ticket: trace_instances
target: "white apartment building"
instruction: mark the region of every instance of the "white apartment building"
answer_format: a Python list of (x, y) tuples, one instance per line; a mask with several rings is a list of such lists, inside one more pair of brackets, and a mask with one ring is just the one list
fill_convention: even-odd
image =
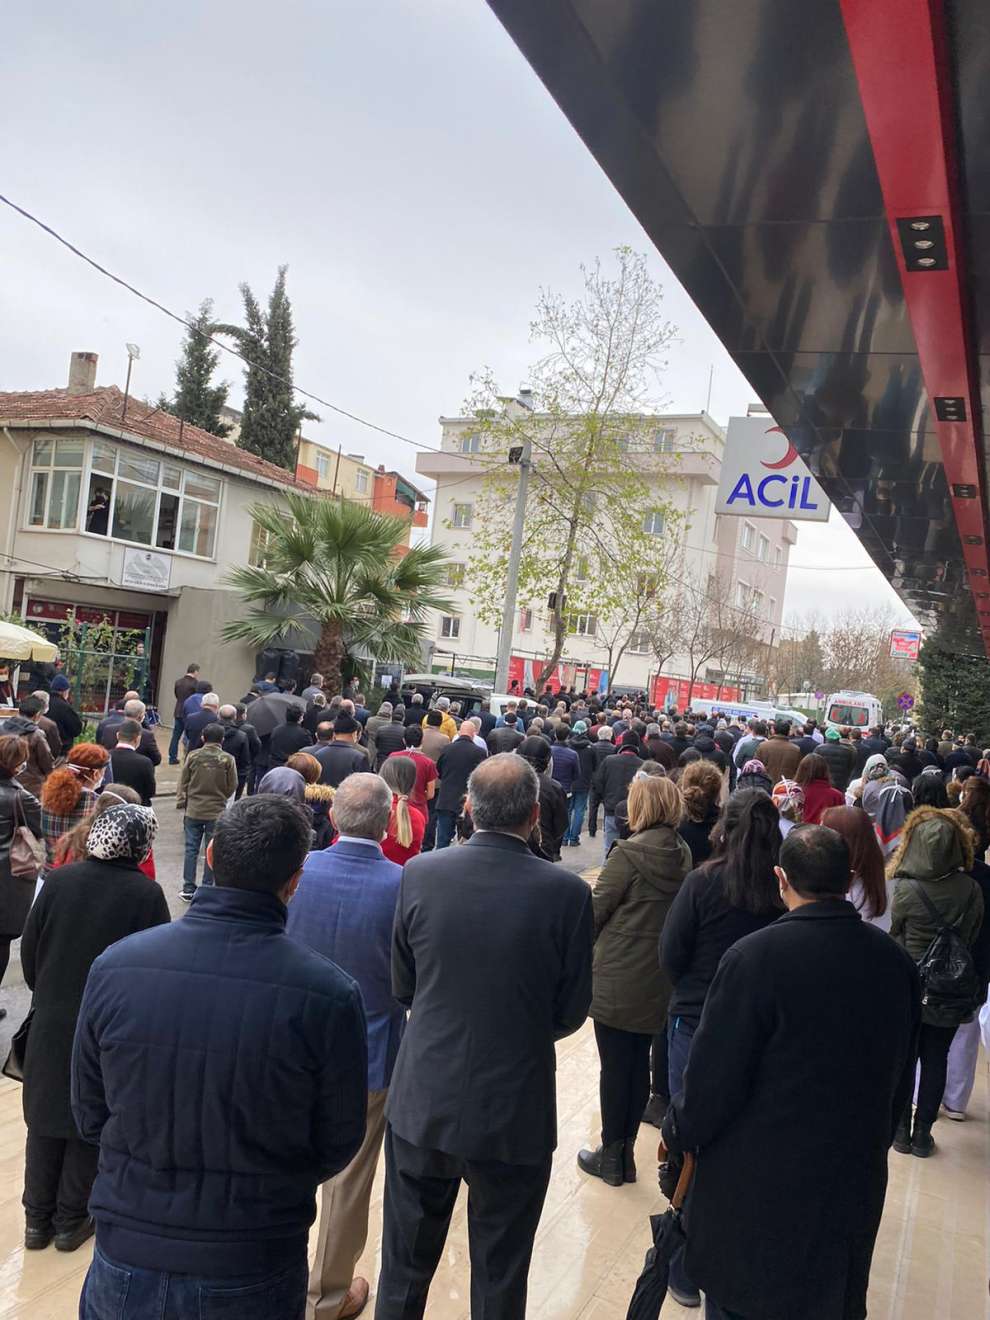
[[(656, 426), (657, 482), (658, 501), (675, 507), (683, 516), (678, 574), (688, 584), (726, 583), (738, 608), (759, 615), (762, 638), (768, 644), (779, 639), (789, 552), (796, 538), (796, 527), (787, 520), (716, 517), (714, 511), (725, 433), (705, 412), (643, 418), (644, 427)], [(463, 573), (472, 548), (477, 507), (483, 496), (485, 471), (476, 421), (469, 417), (440, 417), (442, 449), (417, 455), (417, 472), (436, 481), (431, 541), (442, 546), (454, 561), (449, 593), (456, 603), (453, 613), (432, 619), (433, 667), (492, 680), (499, 630), (480, 619)], [(607, 652), (596, 617), (577, 614), (561, 662), (576, 667), (576, 685), (597, 683), (596, 671), (607, 665)], [(511, 654), (519, 660), (544, 660), (552, 648), (546, 600), (519, 600)], [(647, 689), (659, 671), (657, 660), (644, 633), (634, 637), (610, 680), (612, 687)], [(688, 678), (691, 669), (686, 655), (674, 655), (663, 666), (662, 675)], [(723, 676), (711, 666), (699, 679), (716, 681)]]

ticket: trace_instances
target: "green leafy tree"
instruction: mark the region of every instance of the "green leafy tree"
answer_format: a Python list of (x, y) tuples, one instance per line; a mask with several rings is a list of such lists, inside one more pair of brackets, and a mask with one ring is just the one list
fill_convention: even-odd
[(547, 290), (540, 294), (530, 336), (546, 350), (530, 371), (532, 388), (526, 404), (502, 397), (490, 372), (478, 375), (468, 407), (479, 437), (479, 460), (487, 465), (467, 571), (483, 619), (497, 623), (502, 613), (518, 469), (506, 462), (509, 449), (526, 446), (532, 455), (519, 581), (519, 601), (548, 605), (550, 642), (542, 673), (549, 676), (561, 658), (568, 634), (589, 614), (609, 628), (605, 648), (616, 665), (641, 619), (636, 584), (652, 573), (655, 591), (662, 591), (663, 565), (669, 561), (685, 519), (669, 496), (677, 479), (677, 456), (667, 453), (653, 415), (661, 403), (654, 392), (674, 330), (662, 317), (662, 291), (649, 275), (645, 257), (620, 247), (612, 277), (597, 263), (583, 270), (584, 294), (572, 305)]
[(227, 402), (228, 390), (226, 383), (212, 384), (212, 378), (219, 361), (219, 351), (210, 344), (210, 337), (215, 329), (212, 300), (205, 299), (187, 331), (181, 355), (176, 364), (176, 390), (173, 399), (163, 395), (158, 399), (158, 407), (186, 421), (220, 437), (228, 436), (231, 428), (221, 420), (221, 411)]
[(239, 446), (284, 469), (294, 472), (296, 464), (297, 439), (303, 420), (319, 420), (318, 415), (296, 402), (292, 386), (292, 354), (297, 342), (294, 332), (291, 305), (286, 289), (286, 266), (281, 266), (267, 307), (264, 311), (247, 283), (239, 286), (244, 304), (245, 326), (217, 325), (216, 330), (235, 338), (248, 364), (245, 370), (245, 392)]
[(936, 736), (946, 727), (958, 734), (974, 732), (981, 747), (990, 745), (990, 662), (985, 657), (958, 654), (942, 649), (934, 640), (926, 639), (921, 648), (918, 665), (921, 695), (920, 719), (927, 732)]
[(342, 676), (351, 673), (362, 652), (380, 661), (421, 664), (426, 617), (430, 610), (452, 610), (453, 604), (443, 593), (449, 561), (440, 547), (415, 546), (402, 556), (394, 552), (406, 529), (402, 520), (380, 515), (361, 505), (290, 493), (284, 509), (269, 505), (256, 505), (250, 513), (265, 534), (264, 566), (238, 566), (227, 579), (241, 593), (248, 608), (243, 618), (227, 625), (222, 632), (226, 640), (242, 640), (259, 649), (281, 642), (297, 630), (313, 643), (314, 667), (324, 675), (329, 691), (342, 690)]

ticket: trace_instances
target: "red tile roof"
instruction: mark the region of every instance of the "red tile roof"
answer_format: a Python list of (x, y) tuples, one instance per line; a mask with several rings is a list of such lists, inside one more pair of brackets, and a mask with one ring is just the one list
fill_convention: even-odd
[(128, 399), (125, 418), (123, 393), (115, 386), (104, 386), (85, 394), (71, 394), (64, 388), (27, 392), (0, 392), (0, 418), (29, 426), (32, 421), (56, 422), (71, 419), (87, 421), (137, 436), (145, 436), (176, 452), (211, 460), (242, 471), (248, 477), (259, 477), (312, 494), (312, 487), (296, 479), (294, 475), (229, 442), (193, 425), (180, 423), (179, 419), (144, 402), (133, 398)]

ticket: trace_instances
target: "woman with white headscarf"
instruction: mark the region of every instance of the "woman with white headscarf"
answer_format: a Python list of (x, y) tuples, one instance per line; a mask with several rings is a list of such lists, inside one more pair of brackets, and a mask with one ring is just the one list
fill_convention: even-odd
[(86, 859), (51, 870), (29, 915), (21, 942), (21, 960), (26, 982), (34, 994), (23, 1058), (24, 1112), (27, 1129), (24, 1200), (26, 1216), (25, 1247), (30, 1250), (45, 1248), (53, 1239), (58, 1250), (73, 1251), (92, 1235), (93, 1223), (86, 1208), (97, 1165), (98, 1149), (80, 1139), (70, 1108), (70, 1067), (74, 1032), (90, 965), (107, 947), (129, 935), (169, 921), (170, 915), (161, 887), (138, 868), (152, 848), (158, 822), (151, 808), (128, 804), (103, 811), (93, 821), (86, 841)]
[(913, 798), (902, 775), (891, 768), (883, 755), (878, 753), (869, 757), (864, 767), (863, 779), (862, 806), (872, 820), (878, 841), (886, 859), (890, 858), (898, 848), (905, 822), (913, 806)]

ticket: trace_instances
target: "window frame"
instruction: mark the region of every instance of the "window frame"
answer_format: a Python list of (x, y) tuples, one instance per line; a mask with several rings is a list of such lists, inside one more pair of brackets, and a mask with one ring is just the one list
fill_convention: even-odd
[(775, 544), (772, 549), (772, 565), (774, 569), (780, 569), (783, 565), (783, 547), (779, 544)]
[(652, 644), (648, 631), (641, 629), (637, 629), (630, 634), (626, 649), (632, 654), (641, 655), (650, 654), (652, 649)]
[(482, 450), (482, 438), (480, 434), (476, 432), (462, 434), (459, 438), (459, 452), (464, 455), (474, 455), (479, 454)]
[(757, 539), (756, 557), (760, 562), (769, 562), (771, 550), (771, 544), (769, 538), (765, 534), (759, 533)]
[(439, 636), (440, 640), (460, 640), (460, 628), (462, 620), (460, 615), (441, 614), (440, 619), (440, 623)]
[[(473, 503), (461, 503), (455, 502), (452, 507), (451, 524), (453, 529), (458, 530), (470, 530), (473, 520)], [(458, 510), (467, 510), (466, 520), (462, 522), (458, 521)]]
[(319, 451), (316, 456), (317, 478), (318, 482), (322, 481), (327, 482), (331, 481), (330, 469), (331, 459), (330, 455)]
[[(644, 514), (642, 531), (648, 535), (658, 537), (663, 536), (665, 529), (665, 517), (662, 511), (658, 509), (651, 509)], [(655, 524), (658, 518), (660, 522), (659, 529), (656, 529)]]
[[(597, 634), (597, 615), (587, 612), (576, 612), (568, 616), (567, 624), (569, 635), (588, 638), (595, 638)], [(583, 627), (580, 625), (584, 621)]]
[[(82, 461), (79, 467), (55, 468), (54, 461), (47, 466), (35, 464), (38, 445), (51, 441), (53, 460), (57, 441), (76, 439), (71, 431), (65, 434), (54, 431), (46, 435), (36, 434), (26, 458), (27, 468), (20, 531), (83, 536), (105, 543), (136, 547), (158, 553), (181, 556), (206, 563), (216, 563), (223, 516), (226, 483), (222, 475), (185, 464), (166, 452), (150, 450), (92, 433), (84, 433), (82, 439)], [(78, 472), (80, 481), (75, 520), (71, 525), (57, 528), (31, 522), (36, 472), (49, 473), (45, 495), (46, 518), (52, 487), (51, 474), (56, 471)], [(119, 484), (154, 494), (151, 541), (144, 542), (115, 534), (113, 528)], [(215, 512), (210, 554), (180, 549), (178, 543), (187, 504), (211, 507)], [(85, 518), (94, 476), (109, 486), (109, 507), (106, 533), (86, 530)], [(163, 496), (177, 499), (174, 547), (159, 546), (157, 542)], [(142, 462), (157, 464), (158, 474), (156, 484), (121, 473), (121, 462), (136, 464)], [(186, 492), (187, 477), (191, 482), (206, 481), (217, 484), (217, 498), (213, 500)], [(96, 464), (98, 451), (114, 453), (112, 471)], [(165, 472), (170, 469), (179, 473), (178, 485), (166, 484)]]
[(370, 474), (368, 469), (360, 468), (355, 472), (354, 479), (354, 485), (355, 493), (359, 495), (368, 495), (370, 488)]
[(519, 608), (518, 632), (527, 633), (532, 632), (533, 626), (533, 611), (532, 607), (525, 606)]
[(661, 428), (654, 431), (653, 451), (655, 455), (668, 455), (676, 452), (676, 428)]
[(741, 546), (743, 550), (752, 554), (756, 543), (756, 529), (755, 525), (747, 521), (743, 522), (741, 537)]

